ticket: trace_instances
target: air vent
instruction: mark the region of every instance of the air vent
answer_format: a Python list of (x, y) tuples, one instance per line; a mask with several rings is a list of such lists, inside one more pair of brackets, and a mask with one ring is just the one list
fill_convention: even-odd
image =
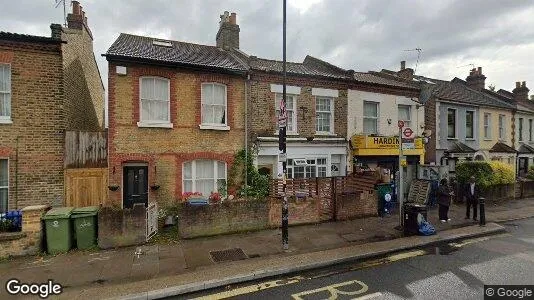
[(167, 47), (172, 47), (172, 43), (170, 41), (160, 40), (153, 40), (153, 45)]

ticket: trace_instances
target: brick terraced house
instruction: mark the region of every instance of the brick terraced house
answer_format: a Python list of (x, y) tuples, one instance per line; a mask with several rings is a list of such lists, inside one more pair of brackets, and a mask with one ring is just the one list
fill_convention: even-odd
[(45, 204), (60, 206), (64, 204), (64, 142), (66, 130), (99, 130), (102, 126), (104, 110), (104, 91), (92, 50), (92, 39), (86, 18), (78, 3), (73, 1), (73, 12), (68, 17), (68, 27), (64, 28), (56, 23), (51, 25), (51, 37), (35, 36), (4, 32), (0, 32), (0, 213), (10, 209), (15, 209), (30, 205)]
[(133, 35), (121, 33), (105, 54), (109, 67), (109, 131), (108, 138), (109, 184), (119, 186), (116, 191), (110, 190), (108, 199), (112, 204), (127, 208), (139, 203), (157, 202), (163, 204), (180, 199), (183, 192), (200, 192), (207, 196), (226, 188), (228, 175), (236, 153), (245, 146), (245, 82), (247, 66), (238, 56), (228, 49), (235, 46), (235, 30), (239, 31), (235, 15), (224, 14), (217, 35), (217, 46), (202, 45)]

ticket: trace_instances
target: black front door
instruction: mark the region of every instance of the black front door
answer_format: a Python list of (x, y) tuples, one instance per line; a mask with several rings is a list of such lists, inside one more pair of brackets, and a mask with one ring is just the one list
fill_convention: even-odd
[(139, 203), (144, 203), (146, 208), (148, 205), (148, 166), (128, 166), (124, 167), (123, 182), (123, 208), (132, 208), (134, 204)]
[(528, 171), (528, 158), (524, 157), (520, 157), (522, 158), (519, 158), (519, 166), (518, 170), (519, 176), (523, 177), (526, 176), (526, 175)]

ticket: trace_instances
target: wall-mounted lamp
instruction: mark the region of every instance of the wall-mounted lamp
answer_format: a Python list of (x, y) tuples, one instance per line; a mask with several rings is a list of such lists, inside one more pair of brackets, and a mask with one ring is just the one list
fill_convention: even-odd
[(387, 119), (388, 125), (391, 125), (392, 121), (392, 119)]

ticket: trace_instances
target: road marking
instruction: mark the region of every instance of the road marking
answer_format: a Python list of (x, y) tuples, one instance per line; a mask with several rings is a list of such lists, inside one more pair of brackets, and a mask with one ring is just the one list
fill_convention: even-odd
[[(352, 280), (350, 281), (344, 282), (331, 285), (316, 289), (312, 290), (305, 291), (292, 295), (293, 299), (298, 300), (304, 300), (301, 296), (307, 296), (323, 292), (329, 292), (330, 294), (329, 300), (334, 300), (338, 298), (338, 294), (340, 295), (353, 296), (364, 293), (368, 291), (368, 286), (364, 283), (360, 281), (356, 280)], [(338, 288), (347, 286), (357, 284), (362, 287), (358, 290), (349, 292), (340, 290)]]
[(104, 261), (109, 260), (110, 257), (94, 257), (96, 258), (89, 259), (88, 262), (89, 263), (93, 262), (94, 261)]
[(425, 255), (427, 252), (423, 250), (414, 250), (416, 251), (405, 252), (393, 255), (387, 257), (387, 259), (389, 262), (393, 262), (401, 260), (418, 256)]
[(355, 298), (351, 299), (354, 300), (365, 300), (374, 298), (384, 295), (380, 292), (376, 292), (371, 294), (370, 294)]
[(450, 246), (458, 247), (462, 247), (467, 245), (480, 242), (489, 240), (495, 238), (510, 236), (512, 235), (508, 233), (504, 233), (502, 234), (494, 235), (490, 236), (480, 237), (478, 238), (468, 239), (458, 243), (454, 242), (449, 243)]
[(275, 280), (261, 283), (261, 284), (252, 285), (234, 289), (232, 290), (195, 298), (193, 299), (200, 300), (212, 300), (223, 299), (237, 296), (256, 292), (268, 289), (286, 285), (297, 283), (306, 278), (300, 276), (289, 278), (286, 280), (283, 279), (279, 280)]

